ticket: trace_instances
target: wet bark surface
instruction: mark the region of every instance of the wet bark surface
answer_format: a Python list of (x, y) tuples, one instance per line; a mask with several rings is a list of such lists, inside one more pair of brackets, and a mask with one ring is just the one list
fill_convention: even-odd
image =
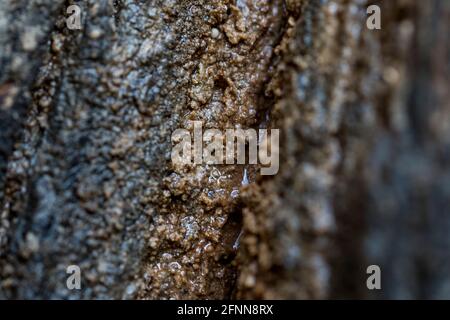
[[(450, 188), (449, 1), (413, 1), (215, 0), (211, 1), (62, 1), (32, 0), (0, 3), (0, 298), (210, 299), (247, 298), (449, 298)], [(240, 165), (209, 165), (175, 166), (171, 161), (171, 134), (175, 129), (191, 127), (191, 121), (202, 121), (205, 128), (280, 128), (280, 170), (276, 176), (260, 176), (255, 167)], [(366, 268), (373, 263), (382, 269), (382, 291), (370, 292), (366, 286)], [(375, 3), (382, 8), (382, 30), (366, 29), (366, 6)], [(71, 30), (66, 27), (66, 8), (73, 3), (82, 8), (82, 30)], [(66, 267), (77, 264), (82, 270), (82, 290), (68, 290)]]

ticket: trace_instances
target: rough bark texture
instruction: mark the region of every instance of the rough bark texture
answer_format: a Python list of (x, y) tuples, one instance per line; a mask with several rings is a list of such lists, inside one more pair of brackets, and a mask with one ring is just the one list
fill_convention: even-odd
[[(450, 2), (446, 0), (373, 1), (357, 0), (267, 0), (75, 1), (35, 0), (0, 2), (0, 298), (91, 298), (194, 299), (217, 298), (450, 298), (450, 93)], [(205, 128), (280, 128), (280, 170), (277, 175), (261, 177), (255, 167), (238, 165), (178, 167), (170, 163), (172, 131), (189, 126), (192, 120), (203, 121)], [(83, 29), (78, 31), (66, 28), (66, 7), (77, 3), (83, 10)], [(373, 263), (382, 269), (382, 290), (373, 293), (366, 289), (366, 268)], [(366, 29), (366, 8), (374, 2), (382, 8), (382, 30)], [(66, 289), (66, 268), (74, 263), (82, 269), (82, 291)]]

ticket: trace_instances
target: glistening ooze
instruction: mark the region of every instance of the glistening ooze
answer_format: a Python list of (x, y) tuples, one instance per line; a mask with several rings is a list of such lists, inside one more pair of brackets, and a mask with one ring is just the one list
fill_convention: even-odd
[(203, 123), (200, 121), (192, 121), (192, 129), (193, 133), (187, 129), (178, 129), (173, 132), (171, 139), (173, 145), (171, 156), (172, 162), (174, 166), (197, 165), (201, 164), (216, 165), (248, 164), (253, 165), (260, 165), (260, 171), (261, 175), (276, 175), (279, 169), (279, 129), (262, 129), (256, 130), (251, 128), (247, 129), (225, 129), (224, 131), (217, 129), (208, 129), (203, 132)]

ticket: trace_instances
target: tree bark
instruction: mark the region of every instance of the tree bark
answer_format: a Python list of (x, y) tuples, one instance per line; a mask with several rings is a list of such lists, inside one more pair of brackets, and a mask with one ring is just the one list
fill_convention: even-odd
[[(446, 0), (415, 1), (305, 0), (93, 1), (32, 0), (1, 3), (0, 11), (0, 298), (222, 299), (226, 298), (305, 299), (330, 298), (450, 298), (450, 219), (450, 106), (449, 87), (450, 47), (450, 6)], [(177, 128), (189, 128), (190, 121), (202, 121), (205, 128), (280, 128), (280, 170), (275, 176), (259, 176), (257, 167), (238, 165), (178, 167), (171, 160), (171, 135)], [(382, 7), (382, 30), (368, 30), (366, 8), (373, 3)], [(66, 28), (67, 7), (74, 4), (82, 8), (82, 30)], [(382, 273), (382, 290), (367, 290), (367, 266), (379, 265)], [(79, 265), (82, 278), (82, 290), (70, 290), (66, 285), (69, 265)]]

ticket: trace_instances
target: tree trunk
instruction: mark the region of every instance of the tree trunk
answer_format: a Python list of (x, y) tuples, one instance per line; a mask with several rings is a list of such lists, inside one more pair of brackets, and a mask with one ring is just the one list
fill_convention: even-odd
[[(151, 299), (260, 298), (273, 299), (360, 298), (450, 298), (450, 101), (449, 96), (450, 40), (450, 6), (447, 0), (414, 1), (216, 0), (179, 1), (93, 0), (77, 1), (33, 0), (0, 3), (0, 298), (144, 298)], [(202, 121), (204, 128), (260, 128), (281, 129), (279, 172), (273, 176), (260, 176), (258, 168), (250, 165), (196, 165), (181, 167), (171, 163), (172, 133), (179, 128), (189, 128), (190, 121)], [(367, 269), (371, 264), (381, 267), (382, 290), (367, 290)], [(369, 30), (366, 26), (368, 5), (381, 6), (381, 30)], [(82, 30), (71, 30), (66, 24), (68, 5), (81, 7)], [(81, 290), (70, 290), (66, 284), (70, 264), (81, 269)]]

